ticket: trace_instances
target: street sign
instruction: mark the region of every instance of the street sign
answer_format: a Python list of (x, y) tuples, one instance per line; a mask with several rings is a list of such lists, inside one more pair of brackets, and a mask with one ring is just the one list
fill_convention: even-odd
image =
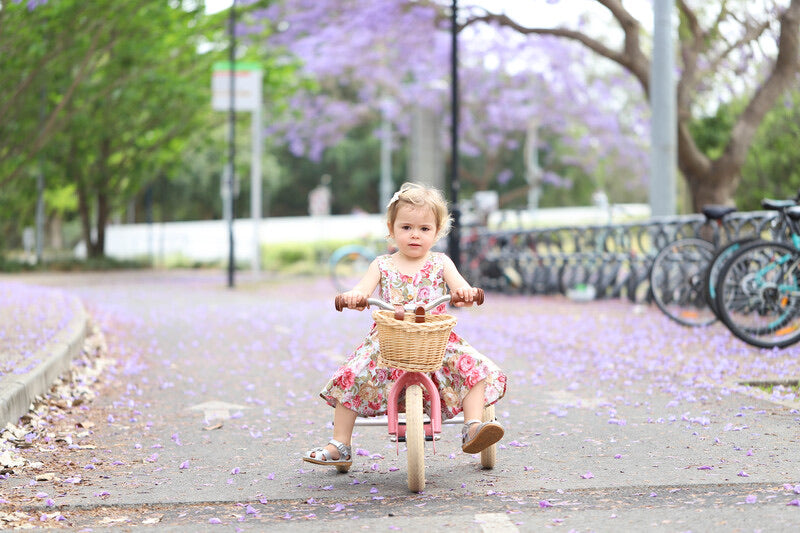
[(219, 62), (214, 64), (212, 75), (212, 108), (217, 111), (228, 111), (230, 107), (230, 85), (232, 72), (235, 76), (235, 86), (234, 111), (253, 111), (261, 105), (261, 98), (262, 72), (259, 64), (250, 62), (235, 62), (235, 70), (230, 69), (230, 62)]

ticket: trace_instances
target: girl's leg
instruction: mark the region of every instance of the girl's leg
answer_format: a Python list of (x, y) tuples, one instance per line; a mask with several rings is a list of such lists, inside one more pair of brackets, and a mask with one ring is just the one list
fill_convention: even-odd
[[(462, 408), (465, 420), (482, 420), (485, 398), (485, 380), (481, 380), (473, 386), (464, 398), (462, 402)], [(469, 427), (471, 437), (477, 428), (477, 424)]]
[[(343, 406), (340, 402), (336, 404), (334, 416), (334, 424), (333, 439), (334, 439), (348, 446), (351, 445), (352, 434), (357, 416), (356, 412)], [(329, 444), (325, 447), (331, 454), (331, 458), (335, 460), (339, 458), (339, 451), (333, 445)], [(312, 457), (316, 456), (312, 453)]]

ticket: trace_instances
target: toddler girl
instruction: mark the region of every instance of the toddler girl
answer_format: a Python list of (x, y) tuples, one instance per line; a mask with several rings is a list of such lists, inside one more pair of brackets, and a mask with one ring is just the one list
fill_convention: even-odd
[[(438, 190), (406, 182), (387, 205), (387, 224), (390, 236), (398, 250), (394, 253), (380, 256), (373, 261), (363, 279), (352, 290), (341, 295), (348, 308), (362, 310), (358, 303), (372, 294), (376, 286), (380, 285), (380, 297), (391, 304), (425, 304), (445, 294), (447, 289), (465, 300), (464, 305), (471, 305), (477, 293), (459, 273), (451, 259), (444, 254), (431, 251), (435, 243), (449, 231), (450, 219), (445, 200)], [(388, 392), (403, 370), (378, 366), (379, 343), (374, 323), (365, 340), (335, 373), (319, 395), (335, 409), (333, 437), (325, 447), (307, 451), (302, 459), (312, 463), (348, 467), (352, 464), (351, 437), (357, 416), (378, 416), (386, 413)], [(453, 331), (448, 341), (442, 367), (430, 375), (440, 392), (442, 419), (451, 418), (463, 410), (465, 421), (462, 431), (462, 450), (466, 453), (477, 453), (500, 440), (505, 432), (497, 421), (481, 422), (483, 408), (496, 402), (505, 395), (506, 377), (492, 361), (478, 352)], [(436, 314), (443, 313), (447, 307), (443, 304), (432, 311)], [(431, 409), (427, 398), (425, 408)]]

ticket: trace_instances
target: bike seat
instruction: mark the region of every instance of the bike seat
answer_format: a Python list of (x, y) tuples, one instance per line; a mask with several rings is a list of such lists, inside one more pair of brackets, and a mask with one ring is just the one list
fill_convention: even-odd
[(785, 211), (787, 216), (792, 220), (796, 220), (794, 221), (800, 220), (800, 206), (794, 206), (790, 207)]
[(719, 220), (731, 213), (737, 211), (736, 207), (732, 206), (720, 205), (705, 205), (702, 209), (703, 215), (712, 220)]
[(772, 210), (781, 210), (785, 208), (797, 205), (797, 202), (794, 200), (784, 200), (766, 199), (762, 199), (761, 204), (765, 209)]

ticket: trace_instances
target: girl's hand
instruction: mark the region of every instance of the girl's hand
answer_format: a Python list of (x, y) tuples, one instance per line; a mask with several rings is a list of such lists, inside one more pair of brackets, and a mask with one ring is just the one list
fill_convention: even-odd
[(468, 286), (452, 290), (452, 293), (457, 296), (461, 301), (454, 304), (457, 308), (458, 307), (472, 306), (474, 300), (477, 296), (479, 289)]
[(347, 308), (361, 311), (370, 306), (366, 302), (369, 295), (356, 290), (351, 290), (340, 295), (342, 300)]

